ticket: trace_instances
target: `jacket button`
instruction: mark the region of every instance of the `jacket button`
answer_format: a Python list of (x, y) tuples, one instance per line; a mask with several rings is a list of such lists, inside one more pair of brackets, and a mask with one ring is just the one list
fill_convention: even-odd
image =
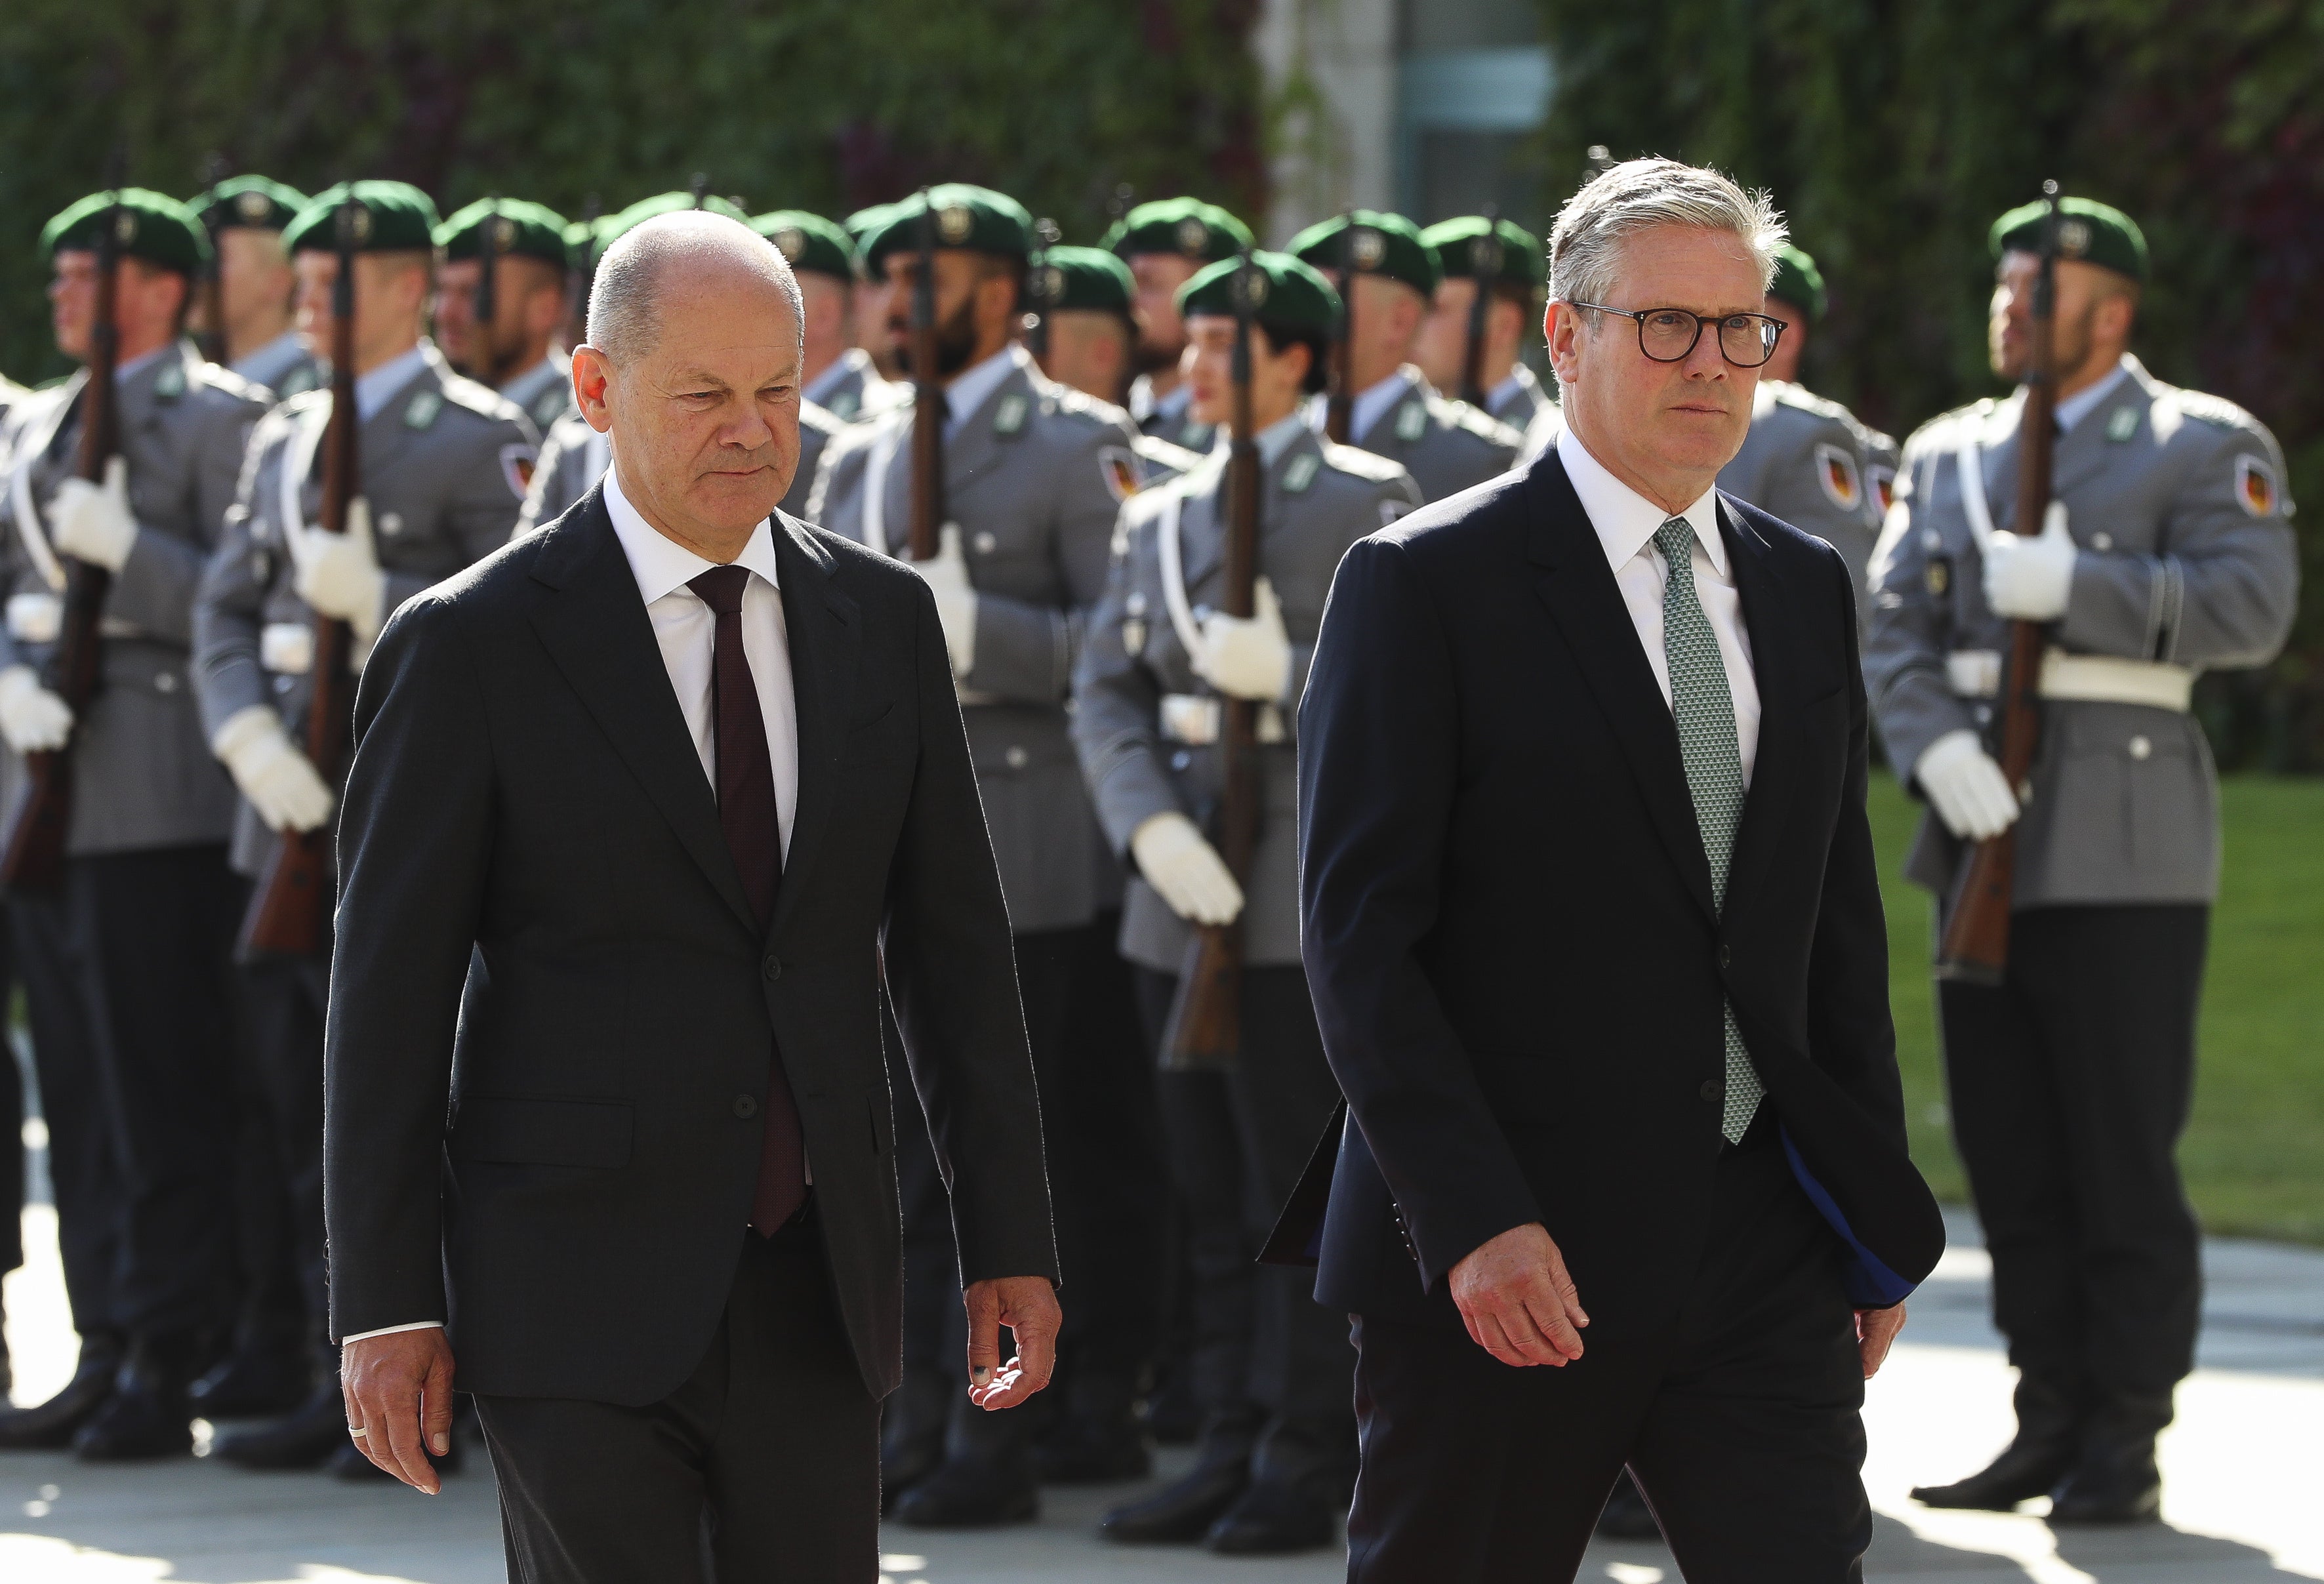
[(1717, 962), (1720, 968), (1724, 972), (1731, 966), (1731, 952), (1728, 944), (1722, 942), (1717, 949)]
[(1724, 1084), (1722, 1080), (1714, 1078), (1704, 1082), (1699, 1091), (1701, 1097), (1706, 1103), (1718, 1104), (1723, 1100)]
[(783, 965), (779, 956), (770, 953), (764, 960), (762, 966), (763, 978), (770, 982), (779, 981), (783, 972)]
[(1013, 770), (1021, 770), (1029, 763), (1029, 752), (1020, 745), (1011, 745), (1005, 751), (1004, 759), (1009, 768)]
[(2144, 760), (2150, 757), (2153, 751), (2152, 741), (2146, 735), (2134, 735), (2128, 741), (2127, 748), (2130, 757), (2136, 760)]
[(748, 1094), (742, 1094), (734, 1098), (731, 1107), (733, 1113), (737, 1119), (747, 1120), (758, 1114), (759, 1103), (756, 1098)]

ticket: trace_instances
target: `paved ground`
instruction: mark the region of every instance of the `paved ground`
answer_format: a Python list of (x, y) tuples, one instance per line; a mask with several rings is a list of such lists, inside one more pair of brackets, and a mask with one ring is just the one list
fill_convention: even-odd
[[(1956, 1226), (1956, 1248), (1915, 1302), (1905, 1340), (1870, 1392), (1868, 1483), (1879, 1518), (1868, 1578), (1941, 1584), (2236, 1584), (2324, 1578), (2324, 1252), (2226, 1242), (2210, 1245), (2203, 1367), (2180, 1395), (2181, 1421), (2163, 1439), (2167, 1526), (2058, 1540), (2036, 1516), (1927, 1514), (1904, 1499), (1911, 1482), (1953, 1476), (1977, 1466), (2006, 1437), (2008, 1375), (1985, 1316), (1986, 1260), (1966, 1220)], [(460, 1476), (432, 1503), (396, 1488), (347, 1487), (318, 1476), (253, 1477), (197, 1462), (134, 1469), (88, 1469), (60, 1456), (0, 1454), (0, 1579), (9, 1584), (126, 1584), (163, 1579), (223, 1584), (409, 1580), (420, 1584), (494, 1584), (503, 1578), (491, 1478), (480, 1469)], [(1236, 1563), (1190, 1552), (1125, 1552), (1090, 1536), (1095, 1513), (1135, 1487), (1051, 1497), (1040, 1524), (987, 1535), (935, 1536), (891, 1529), (884, 1576), (894, 1584), (1201, 1583), (1322, 1584), (1342, 1577), (1337, 1556)], [(32, 1263), (7, 1282), (6, 1303), (22, 1402), (43, 1396), (69, 1372), (73, 1344), (64, 1319), (50, 1212), (27, 1213)], [(1598, 1548), (1582, 1577), (1620, 1584), (1663, 1584), (1677, 1575), (1658, 1544)]]

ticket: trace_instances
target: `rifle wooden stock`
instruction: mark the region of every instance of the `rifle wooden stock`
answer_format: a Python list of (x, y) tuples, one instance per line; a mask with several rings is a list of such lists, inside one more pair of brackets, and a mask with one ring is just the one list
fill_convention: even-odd
[[(1964, 866), (1947, 918), (1934, 971), (1939, 978), (1996, 986), (2006, 978), (2010, 940), (2016, 824), (2000, 833), (1977, 843)], [(2055, 431), (2054, 270), (2056, 253), (2057, 185), (2044, 184), (2051, 202), (2043, 234), (2042, 265), (2031, 315), (2025, 400), (2020, 423), (2015, 531), (2029, 537), (2042, 532), (2052, 496)], [(2040, 740), (2040, 676), (2046, 643), (2042, 623), (2013, 621), (2001, 691), (1999, 765), (2010, 787), (2023, 804)]]
[[(0, 852), (0, 889), (28, 895), (55, 896), (61, 890), (74, 798), (73, 741), (102, 682), (102, 617), (112, 574), (102, 566), (68, 557), (59, 636), (43, 668), (42, 685), (69, 706), (75, 723), (63, 747), (23, 755), (26, 787)], [(115, 373), (119, 347), (115, 300), (118, 272), (117, 207), (107, 211), (98, 242), (96, 290), (74, 475), (93, 483), (102, 483), (108, 463), (120, 448)]]
[[(907, 547), (910, 559), (925, 562), (937, 556), (945, 510), (943, 437), (946, 408), (941, 376), (936, 308), (934, 215), (924, 189), (918, 226), (918, 267), (915, 273), (910, 326), (910, 355), (915, 389), (915, 410), (912, 437), (912, 489)], [(878, 487), (877, 481), (867, 481), (866, 488)]]
[(1491, 290), (1501, 266), (1499, 208), (1488, 212), (1486, 235), (1472, 243), (1471, 257), (1473, 294), (1467, 318), (1462, 381), (1462, 400), (1484, 411), (1489, 393), (1482, 382)]

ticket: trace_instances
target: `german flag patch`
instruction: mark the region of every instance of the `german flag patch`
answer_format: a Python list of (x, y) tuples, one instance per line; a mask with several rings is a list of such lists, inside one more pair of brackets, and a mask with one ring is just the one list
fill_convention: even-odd
[(1844, 449), (1828, 443), (1819, 443), (1815, 448), (1815, 467), (1818, 481), (1829, 500), (1840, 510), (1852, 511), (1859, 508), (1864, 498), (1862, 483), (1856, 458)]
[(1894, 504), (1895, 469), (1884, 464), (1874, 464), (1868, 468), (1868, 482), (1879, 511), (1884, 518)]
[(1100, 450), (1099, 458), (1102, 475), (1114, 499), (1119, 502), (1138, 493), (1142, 483), (1141, 471), (1134, 452), (1124, 447), (1108, 446)]
[(2250, 455), (2241, 455), (2236, 459), (2235, 494), (2237, 502), (2252, 518), (2264, 519), (2276, 515), (2280, 502), (2280, 488), (2274, 471), (2267, 462)]

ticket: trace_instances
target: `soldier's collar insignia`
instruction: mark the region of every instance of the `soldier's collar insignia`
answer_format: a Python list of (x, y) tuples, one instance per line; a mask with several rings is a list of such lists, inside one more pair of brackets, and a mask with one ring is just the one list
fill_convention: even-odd
[(1183, 426), (1177, 444), (1185, 448), (1199, 451), (1208, 451), (1213, 437), (1213, 426), (1190, 419)]
[(1294, 456), (1285, 470), (1281, 485), (1286, 493), (1302, 493), (1311, 486), (1321, 466), (1321, 459), (1314, 452), (1307, 451)]
[(2237, 503), (2252, 517), (2264, 519), (2274, 516), (2278, 510), (2280, 492), (2277, 478), (2271, 465), (2256, 456), (2246, 454), (2236, 459), (2234, 491)]
[(1013, 436), (1023, 430), (1029, 410), (1029, 401), (1022, 392), (1010, 392), (1002, 398), (996, 407), (992, 431), (998, 436)]
[(436, 420), (444, 405), (444, 398), (438, 390), (428, 388), (416, 392), (406, 406), (402, 420), (406, 428), (415, 430), (426, 430)]
[(173, 401), (183, 394), (187, 387), (186, 375), (181, 363), (173, 358), (163, 363), (157, 372), (153, 388), (156, 398), (161, 401)]
[(2116, 443), (2128, 442), (2135, 434), (2139, 425), (2139, 414), (2135, 407), (2124, 407), (2116, 410), (2110, 417), (2106, 430), (2107, 440)]
[(537, 427), (544, 431), (563, 413), (567, 401), (567, 387), (560, 382), (554, 382), (535, 401), (532, 412)]
[(284, 379), (277, 389), (278, 397), (285, 399), (303, 393), (316, 387), (317, 374), (313, 364), (303, 364), (294, 368)]
[(1425, 401), (1416, 399), (1406, 401), (1398, 410), (1394, 431), (1397, 438), (1407, 443), (1417, 441), (1425, 431), (1429, 419)]
[(1817, 480), (1827, 498), (1840, 510), (1854, 511), (1862, 504), (1863, 494), (1857, 460), (1842, 448), (1828, 443), (1819, 443), (1814, 449)]

